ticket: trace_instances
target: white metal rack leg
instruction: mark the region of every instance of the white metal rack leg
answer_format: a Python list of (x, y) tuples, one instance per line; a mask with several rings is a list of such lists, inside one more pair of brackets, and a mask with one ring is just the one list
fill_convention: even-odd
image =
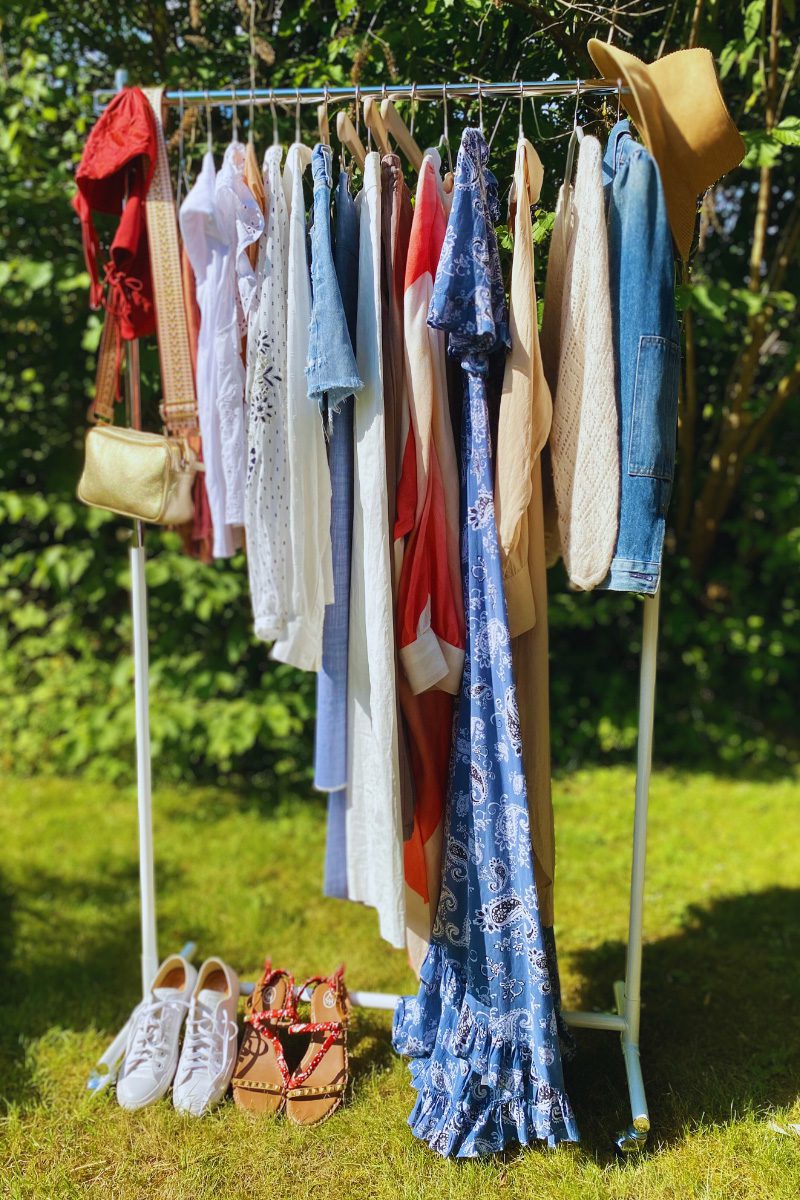
[(615, 1137), (615, 1144), (622, 1153), (636, 1152), (646, 1143), (650, 1122), (641, 1069), (639, 1050), (644, 889), (649, 791), (651, 772), (660, 598), (658, 594), (643, 601), (643, 631), (640, 666), (637, 762), (628, 938), (625, 979), (614, 984), (615, 1012), (564, 1012), (563, 1017), (574, 1028), (608, 1029), (620, 1033), (631, 1106), (631, 1123)]
[(145, 574), (146, 563), (141, 522), (136, 521), (135, 542), (130, 549), (131, 589), (133, 621), (133, 636), (138, 814), (141, 942), (141, 965), (143, 996), (147, 997), (158, 967), (152, 814), (150, 729), (149, 724), (149, 665), (146, 579)]

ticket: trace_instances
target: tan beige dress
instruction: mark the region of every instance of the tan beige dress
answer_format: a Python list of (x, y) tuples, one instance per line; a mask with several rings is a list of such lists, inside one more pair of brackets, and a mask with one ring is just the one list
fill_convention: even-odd
[(544, 168), (531, 143), (521, 138), (517, 148), (512, 209), (508, 225), (514, 236), (509, 315), (512, 347), (506, 362), (499, 420), (495, 493), (496, 514), (509, 618), (534, 856), (534, 867), (542, 925), (553, 925), (553, 886), (555, 855), (551, 792), (547, 596), (542, 490), (541, 453), (549, 435), (552, 413), (551, 395), (543, 370), (538, 333), (531, 207), (539, 198)]

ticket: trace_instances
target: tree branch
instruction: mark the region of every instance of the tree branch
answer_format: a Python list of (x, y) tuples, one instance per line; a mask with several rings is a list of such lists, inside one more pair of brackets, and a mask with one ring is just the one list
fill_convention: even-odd
[(687, 48), (691, 48), (695, 47), (699, 33), (701, 19), (704, 0), (696, 0), (695, 7), (693, 12), (689, 35), (687, 42)]
[(695, 345), (693, 311), (688, 306), (684, 314), (683, 326), (685, 350), (682, 377), (682, 392), (680, 409), (679, 442), (680, 457), (679, 462), (678, 508), (676, 528), (680, 537), (688, 526), (692, 508), (692, 487), (694, 475), (697, 397), (696, 385)]
[[(758, 198), (750, 258), (748, 286), (749, 290), (754, 292), (758, 291), (761, 284), (761, 268), (763, 261), (771, 195), (772, 166), (766, 165), (761, 167)], [(765, 126), (768, 133), (773, 129), (775, 121), (778, 75), (778, 57), (780, 34), (781, 7), (780, 0), (772, 0), (771, 23), (769, 42), (769, 64), (767, 77), (765, 83)]]

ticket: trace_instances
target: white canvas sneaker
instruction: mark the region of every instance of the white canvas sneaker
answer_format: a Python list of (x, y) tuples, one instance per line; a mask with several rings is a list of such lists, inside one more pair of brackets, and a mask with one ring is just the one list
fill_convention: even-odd
[(153, 982), (149, 997), (134, 1010), (123, 1063), (116, 1084), (116, 1095), (119, 1103), (124, 1109), (135, 1110), (153, 1103), (165, 1095), (173, 1079), (178, 1061), (180, 1032), (197, 978), (197, 972), (185, 958), (173, 954), (162, 963)]
[(220, 1101), (227, 1091), (237, 1059), (237, 1010), (240, 990), (238, 977), (231, 967), (218, 958), (210, 958), (201, 966), (190, 1004), (183, 1045), (173, 1087), (173, 1102), (176, 1110), (195, 1116), (201, 1116)]

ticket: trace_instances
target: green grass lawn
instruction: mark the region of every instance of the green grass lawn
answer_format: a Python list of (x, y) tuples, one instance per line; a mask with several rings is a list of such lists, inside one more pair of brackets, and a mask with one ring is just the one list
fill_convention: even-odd
[[(800, 1192), (800, 1140), (770, 1127), (800, 1120), (800, 854), (797, 782), (763, 783), (660, 773), (653, 778), (647, 891), (642, 1056), (653, 1130), (645, 1155), (619, 1162), (611, 1151), (611, 1135), (630, 1118), (618, 1039), (607, 1033), (580, 1033), (578, 1058), (566, 1068), (568, 1088), (584, 1138), (581, 1147), (522, 1152), (480, 1163), (443, 1162), (412, 1137), (405, 1122), (413, 1100), (406, 1065), (391, 1053), (388, 1015), (356, 1011), (352, 1029), (353, 1092), (348, 1106), (317, 1130), (300, 1131), (281, 1119), (254, 1121), (228, 1103), (201, 1121), (179, 1119), (168, 1101), (133, 1115), (117, 1108), (112, 1093), (93, 1098), (84, 1092), (86, 1073), (137, 999), (139, 980), (135, 792), (75, 782), (0, 780), (0, 1095), (7, 1105), (0, 1131), (2, 1197), (96, 1197), (171, 1200), (367, 1197), (444, 1200), (498, 1196), (553, 1200), (704, 1198), (795, 1198)], [(324, 810), (317, 797), (274, 805), (263, 795), (185, 789), (155, 796), (160, 942), (163, 953), (193, 937), (201, 955), (220, 953), (246, 978), (255, 978), (266, 953), (301, 976), (347, 962), (350, 987), (395, 992), (413, 987), (404, 956), (379, 941), (372, 912), (320, 897)], [(569, 775), (556, 786), (558, 848), (557, 926), (565, 1007), (606, 1007), (623, 964), (633, 775), (616, 768)]]

